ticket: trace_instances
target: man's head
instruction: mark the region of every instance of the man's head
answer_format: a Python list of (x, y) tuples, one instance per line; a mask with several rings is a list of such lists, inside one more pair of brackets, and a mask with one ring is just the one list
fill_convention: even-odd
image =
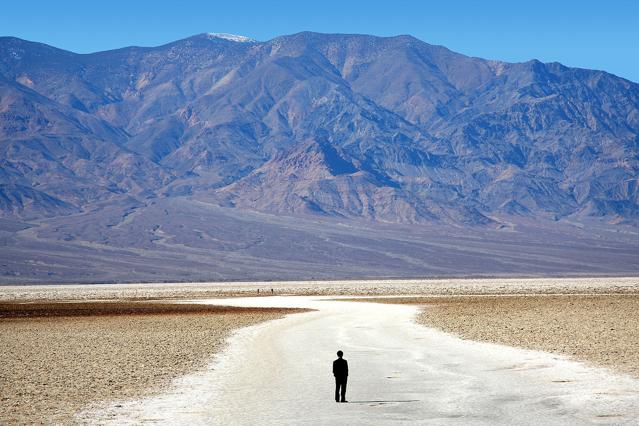
[(343, 356), (343, 352), (340, 350), (338, 351), (337, 352), (337, 356), (340, 358), (344, 357)]

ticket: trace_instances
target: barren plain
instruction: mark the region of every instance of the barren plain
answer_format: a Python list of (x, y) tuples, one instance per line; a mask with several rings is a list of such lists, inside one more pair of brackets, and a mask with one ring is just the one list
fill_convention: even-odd
[[(125, 421), (141, 421), (155, 403), (147, 402), (160, 395), (170, 395), (180, 377), (207, 377), (229, 362), (226, 343), (239, 329), (263, 323), (259, 331), (249, 332), (242, 346), (253, 347), (251, 342), (285, 341), (289, 338), (311, 338), (305, 327), (297, 331), (268, 322), (304, 308), (320, 309), (321, 313), (300, 314), (299, 319), (319, 314), (326, 329), (312, 328), (311, 333), (330, 331), (361, 365), (389, 350), (404, 350), (410, 355), (394, 368), (412, 376), (410, 383), (433, 379), (420, 364), (410, 363), (417, 350), (441, 361), (441, 368), (453, 368), (452, 375), (473, 376), (473, 371), (459, 370), (445, 357), (465, 357), (476, 340), (505, 346), (488, 346), (491, 353), (511, 356), (506, 346), (543, 351), (544, 365), (563, 359), (577, 377), (588, 377), (587, 383), (602, 375), (634, 395), (639, 338), (634, 326), (639, 318), (639, 278), (618, 278), (468, 279), (268, 282), (28, 286), (0, 286), (0, 381), (2, 385), (0, 420), (7, 423), (100, 422), (110, 418)], [(363, 338), (367, 347), (384, 336), (386, 325), (409, 340), (394, 343), (381, 341), (360, 354), (354, 342)], [(397, 404), (386, 413), (390, 418), (419, 418), (420, 409), (403, 410)], [(609, 403), (629, 414), (638, 407), (628, 395)], [(258, 345), (256, 354), (237, 353), (233, 356), (258, 358), (272, 350)], [(377, 311), (388, 319), (367, 327), (361, 322), (375, 317)], [(535, 385), (530, 391), (541, 396), (556, 391)], [(429, 403), (441, 405), (434, 418), (452, 409), (441, 401)], [(420, 327), (407, 325), (415, 321), (423, 325), (427, 337), (418, 337)], [(102, 412), (86, 410), (101, 404), (113, 407)], [(378, 325), (380, 335), (369, 341), (367, 335)], [(232, 308), (206, 305), (208, 299), (215, 299), (215, 305), (240, 305)], [(521, 350), (520, 356), (532, 361), (537, 355)], [(204, 416), (226, 415), (217, 408)], [(449, 344), (459, 353), (445, 355)], [(530, 379), (500, 376), (502, 381)], [(300, 354), (301, 359), (313, 359), (319, 355)], [(296, 327), (308, 321), (291, 319)], [(628, 377), (622, 386), (614, 377)], [(398, 306), (389, 309), (372, 301)], [(334, 348), (326, 347), (328, 361)], [(447, 377), (441, 377), (441, 386), (447, 386)], [(610, 405), (598, 407), (604, 415)], [(355, 322), (339, 324), (342, 317)], [(420, 347), (415, 339), (427, 339)], [(213, 393), (206, 398), (223, 398)], [(337, 298), (335, 304), (325, 299)]]

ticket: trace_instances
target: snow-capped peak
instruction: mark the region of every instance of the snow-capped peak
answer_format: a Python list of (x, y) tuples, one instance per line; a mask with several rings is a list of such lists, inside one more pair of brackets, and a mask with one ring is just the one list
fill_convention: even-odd
[(221, 39), (229, 40), (229, 41), (245, 43), (250, 42), (255, 42), (256, 40), (244, 36), (225, 33), (206, 33), (207, 37), (210, 39), (216, 38)]

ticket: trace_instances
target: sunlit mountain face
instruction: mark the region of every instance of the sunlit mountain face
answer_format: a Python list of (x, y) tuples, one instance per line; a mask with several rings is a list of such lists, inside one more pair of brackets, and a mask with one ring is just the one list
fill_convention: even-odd
[(591, 216), (618, 221), (634, 221), (638, 213), (639, 85), (610, 74), (535, 61), (513, 64), (467, 57), (407, 36), (384, 38), (370, 36), (302, 33), (261, 42), (235, 35), (208, 33), (154, 48), (134, 47), (83, 55), (13, 38), (0, 38), (1, 209), (4, 216), (35, 217), (62, 215), (86, 210), (95, 202), (140, 202), (151, 197), (194, 197), (221, 205), (288, 214), (306, 213), (397, 222), (441, 221), (475, 225), (493, 224), (502, 215), (557, 219)]

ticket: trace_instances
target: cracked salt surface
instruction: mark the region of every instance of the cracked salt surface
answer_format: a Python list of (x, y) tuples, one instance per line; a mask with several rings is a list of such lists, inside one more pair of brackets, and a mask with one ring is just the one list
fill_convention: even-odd
[[(90, 408), (78, 415), (78, 421), (86, 423), (240, 424), (355, 424), (416, 422), (439, 424), (637, 424), (639, 417), (639, 381), (630, 377), (617, 375), (551, 354), (465, 340), (415, 324), (413, 320), (417, 308), (413, 306), (340, 301), (314, 297), (265, 297), (257, 298), (201, 300), (195, 302), (225, 305), (285, 307), (308, 307), (318, 311), (293, 315), (240, 330), (230, 338), (228, 348), (216, 357), (208, 369), (177, 379), (167, 393), (153, 397), (119, 402)], [(336, 404), (333, 400), (334, 383), (330, 368), (337, 349), (343, 349), (351, 371), (347, 391), (348, 404)]]

